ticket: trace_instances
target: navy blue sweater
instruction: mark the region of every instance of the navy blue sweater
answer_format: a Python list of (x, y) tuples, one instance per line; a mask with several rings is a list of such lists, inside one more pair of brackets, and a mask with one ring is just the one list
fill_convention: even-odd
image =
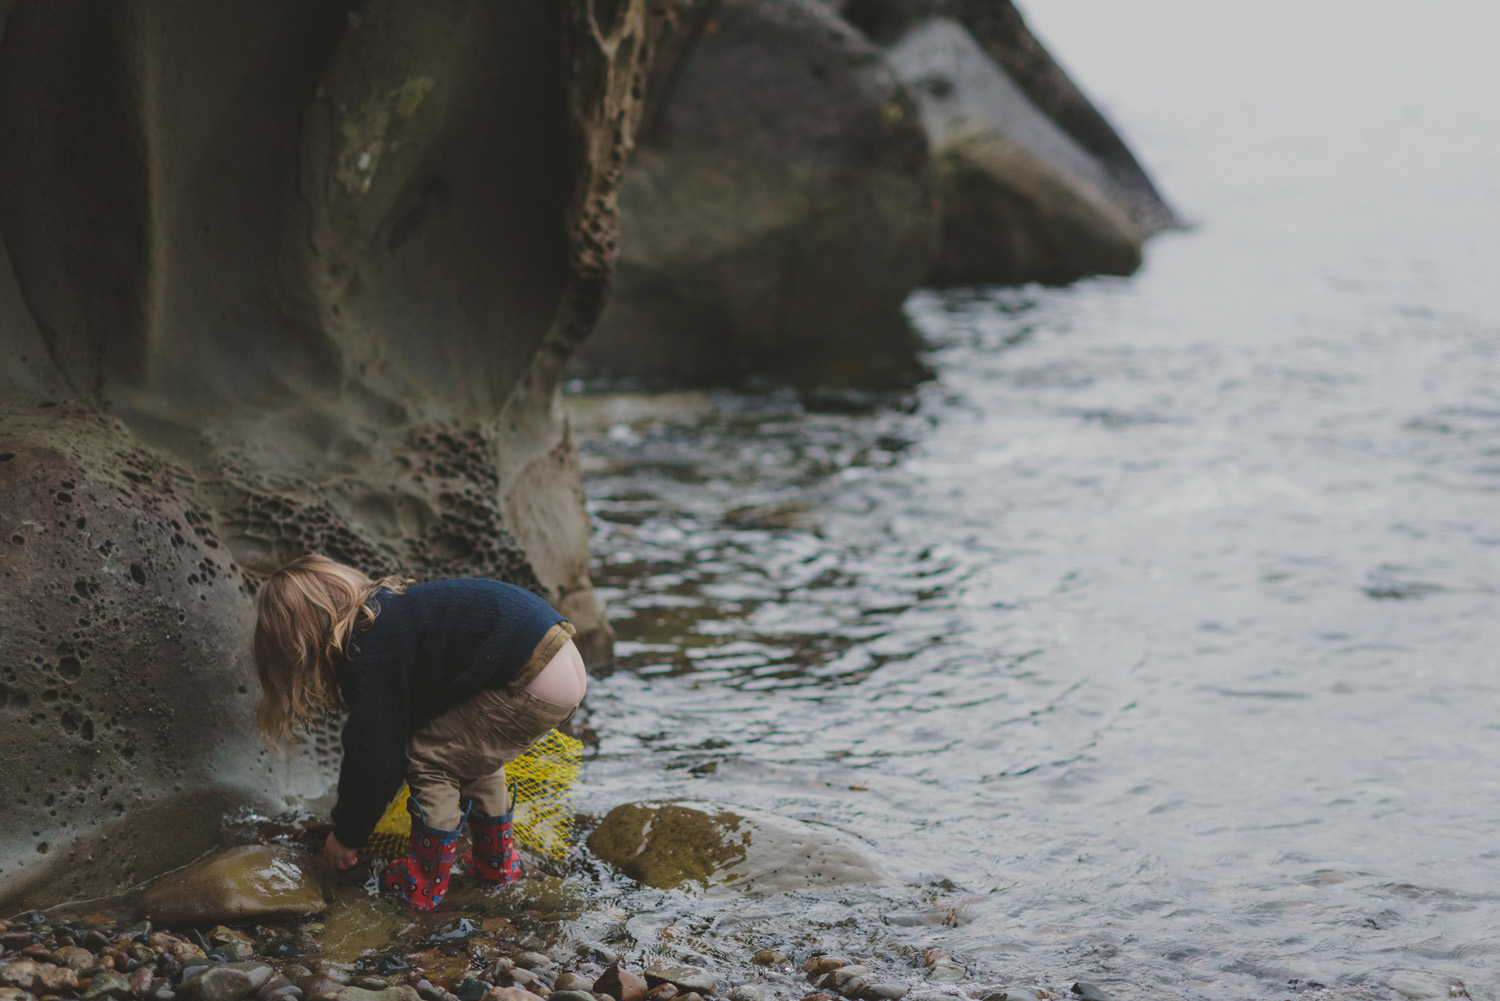
[(450, 579), (415, 585), (399, 593), (382, 590), (375, 597), (380, 612), (367, 628), (356, 627), (344, 659), (336, 668), (336, 676), (348, 713), (342, 736), (343, 759), (333, 817), (337, 839), (346, 846), (362, 847), (404, 777), (406, 749), (411, 733), (483, 690), (503, 687), (515, 678), (549, 630), (564, 619), (543, 599), (515, 585), (489, 579)]

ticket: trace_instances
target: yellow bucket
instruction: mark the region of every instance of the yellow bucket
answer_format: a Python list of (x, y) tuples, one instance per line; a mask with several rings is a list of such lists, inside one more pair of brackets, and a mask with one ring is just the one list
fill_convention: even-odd
[[(572, 790), (579, 773), (582, 747), (581, 742), (553, 729), (525, 753), (505, 767), (507, 785), (514, 804), (513, 834), (519, 845), (541, 856), (558, 860), (566, 855), (575, 819)], [(404, 855), (407, 849), (411, 819), (407, 808), (408, 790), (404, 783), (383, 814), (365, 848), (366, 855), (388, 858)]]

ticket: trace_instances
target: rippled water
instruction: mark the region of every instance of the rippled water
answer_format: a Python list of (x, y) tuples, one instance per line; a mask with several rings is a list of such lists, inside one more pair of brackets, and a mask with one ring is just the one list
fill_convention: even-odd
[(1492, 3), (1198, 5), (1178, 2), (1030, 5), (1033, 21), (1129, 135), (1195, 229), (1154, 240), (1141, 275), (1065, 288), (918, 293), (907, 308), (928, 339), (935, 378), (906, 397), (857, 400), (749, 392), (663, 401), (584, 445), (601, 581), (620, 636), (621, 668), (590, 688), (584, 806), (599, 813), (624, 799), (681, 795), (726, 800), (829, 823), (862, 839), (909, 891), (749, 902), (620, 888), (631, 934), (648, 947), (781, 944), (820, 936), (900, 965), (924, 947), (948, 948), (971, 968), (971, 985), (1097, 981), (1121, 998), (1282, 996), (1316, 982), (1385, 996), (1413, 970), (1480, 996), (1500, 993), (1500, 678), (1500, 280), (1500, 85), (1491, 51), (1500, 20)]

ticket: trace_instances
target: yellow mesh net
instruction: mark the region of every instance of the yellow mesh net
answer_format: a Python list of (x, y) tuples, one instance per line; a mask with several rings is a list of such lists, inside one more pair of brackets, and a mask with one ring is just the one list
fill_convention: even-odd
[[(575, 813), (571, 792), (579, 772), (582, 746), (580, 742), (553, 729), (524, 754), (505, 766), (507, 784), (514, 804), (513, 834), (519, 844), (535, 853), (558, 860), (566, 854), (574, 823)], [(405, 854), (410, 832), (410, 815), (407, 810), (408, 790), (404, 783), (383, 814), (365, 848), (365, 855), (389, 858)]]

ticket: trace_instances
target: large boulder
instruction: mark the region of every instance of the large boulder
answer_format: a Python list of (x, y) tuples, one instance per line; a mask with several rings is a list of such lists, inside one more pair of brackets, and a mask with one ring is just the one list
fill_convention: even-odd
[(938, 152), (942, 199), (942, 241), (929, 270), (929, 282), (936, 285), (1048, 283), (1063, 284), (1089, 274), (1129, 275), (1141, 265), (1143, 233), (1129, 217), (1096, 188), (1048, 162), (1028, 148), (980, 125), (949, 132)]
[(1145, 203), (1116, 182), (1107, 167), (1043, 112), (960, 22), (934, 17), (914, 24), (889, 51), (890, 62), (913, 84), (939, 162), (942, 233), (927, 279), (932, 285), (1033, 282), (1064, 283), (1089, 274), (1130, 274), (1140, 266)]
[(1176, 217), (1116, 129), (1092, 103), (1030, 31), (1012, 0), (847, 0), (842, 6), (854, 24), (887, 50), (892, 63), (918, 94), (924, 120), (939, 145), (949, 129), (977, 118), (1008, 139), (1099, 190), (1148, 235), (1176, 225)]
[(611, 635), (588, 579), (587, 520), (558, 378), (601, 310), (616, 256), (616, 191), (652, 53), (672, 8), (636, 0), (498, 6), (478, 0), (278, 0), (252, 4), (0, 0), (0, 575), (0, 733), (10, 765), (0, 775), (0, 906), (107, 894), (196, 856), (213, 843), (226, 807), (325, 791), (337, 753), (324, 732), (287, 762), (266, 755), (249, 720), (256, 694), (246, 640), (255, 582), (286, 559), (314, 549), (380, 574), (498, 576), (542, 592), (578, 625), (587, 655), (607, 656)]
[(722, 888), (759, 895), (772, 895), (811, 887), (884, 884), (891, 880), (878, 865), (834, 830), (785, 818), (759, 810), (697, 801), (626, 803), (612, 809), (588, 839), (592, 852), (629, 876), (648, 885), (666, 889), (689, 885), (704, 888)]
[(580, 374), (630, 375), (674, 382), (715, 381), (766, 372), (806, 382), (898, 381), (916, 371), (913, 339), (900, 307), (925, 270), (934, 227), (935, 182), (926, 137), (911, 96), (874, 45), (818, 0), (709, 0), (683, 21), (653, 76), (649, 111), (621, 188), (622, 252), (614, 295), (574, 369)]

